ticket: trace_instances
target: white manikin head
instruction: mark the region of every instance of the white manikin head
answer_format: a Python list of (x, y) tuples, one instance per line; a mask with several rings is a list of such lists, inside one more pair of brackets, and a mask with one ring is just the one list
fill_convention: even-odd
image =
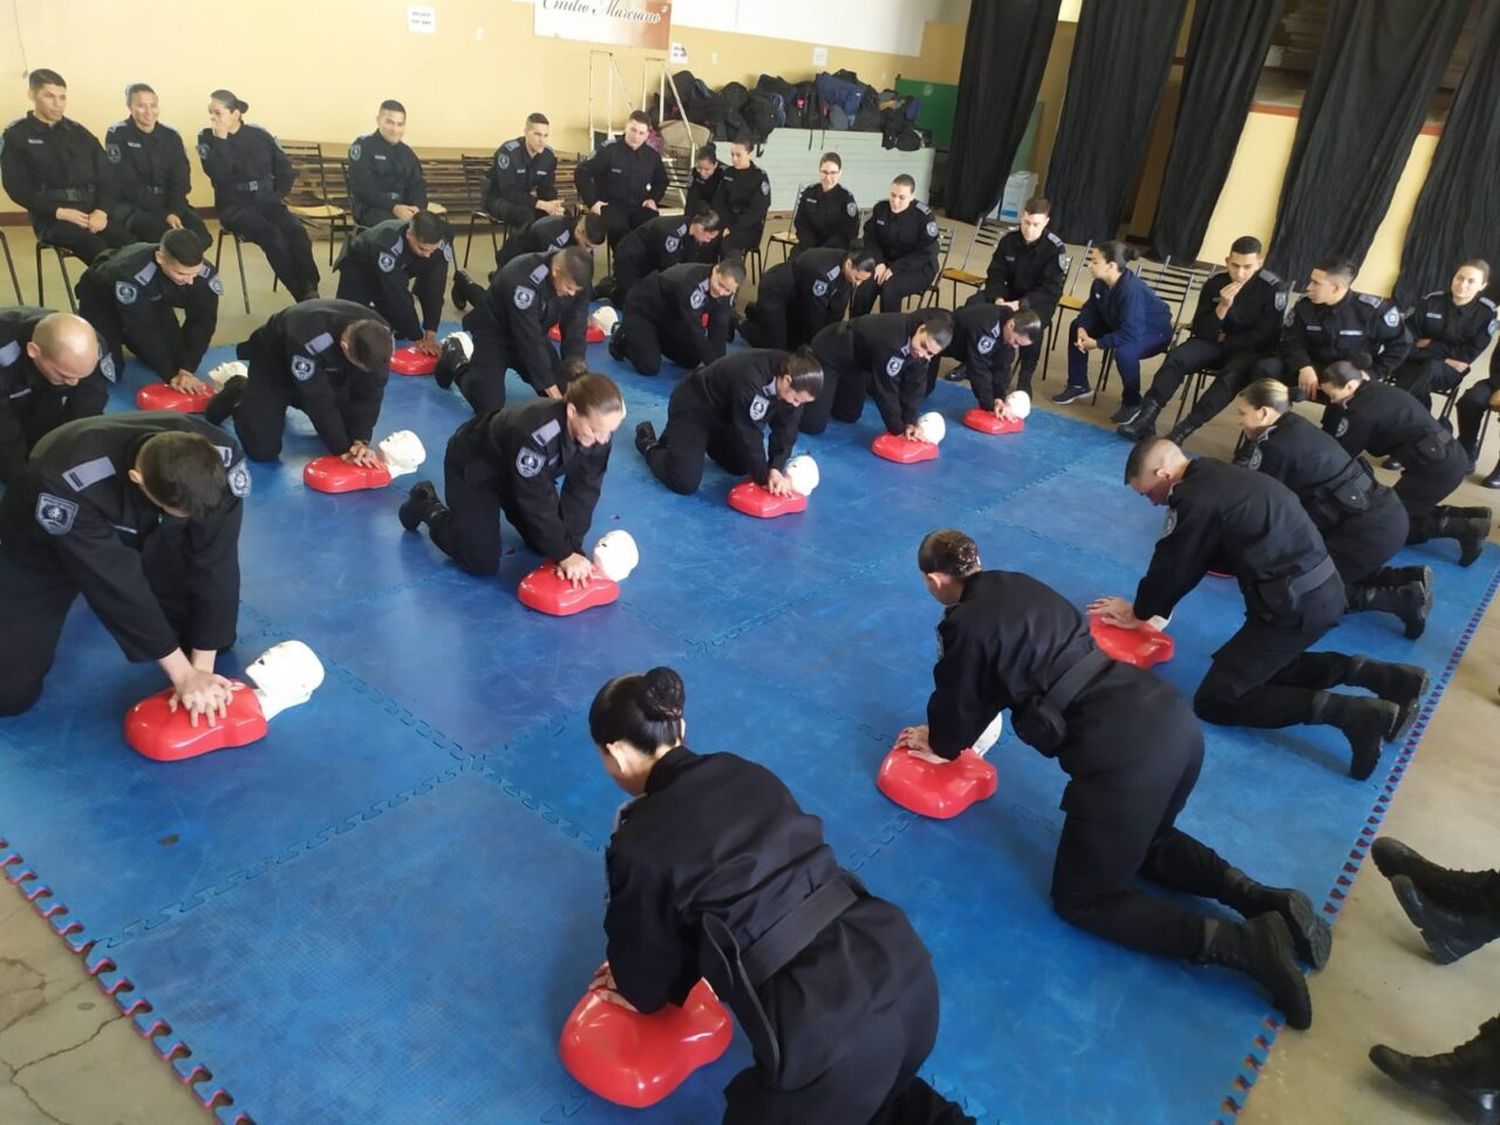
[(604, 306), (592, 314), (591, 320), (606, 336), (610, 335), (620, 319), (618, 311), (611, 306)]
[(462, 361), (466, 363), (472, 360), (474, 350), (473, 337), (468, 331), (456, 331), (443, 338), (442, 344), (447, 345), (451, 341), (461, 354)]
[(929, 412), (920, 416), (916, 421), (916, 425), (921, 435), (921, 440), (935, 445), (940, 444), (946, 435), (946, 424), (944, 418), (936, 412)]
[(1017, 390), (1006, 396), (1005, 403), (1010, 412), (1019, 418), (1024, 420), (1031, 411), (1031, 398), (1026, 392)]
[(604, 577), (616, 583), (626, 579), (639, 562), (640, 557), (637, 545), (629, 533), (622, 530), (613, 530), (602, 536), (597, 542), (592, 553), (592, 563)]
[(324, 669), (317, 657), (304, 642), (290, 640), (273, 645), (246, 669), (246, 678), (254, 683), (264, 716), (268, 721), (285, 709), (306, 702), (324, 679)]
[(809, 496), (820, 482), (820, 471), (814, 459), (809, 454), (799, 454), (788, 461), (784, 471), (794, 491), (803, 496)]
[(248, 376), (248, 366), (244, 361), (232, 360), (220, 364), (208, 372), (205, 379), (214, 386), (216, 390), (221, 390), (228, 380), (236, 376)]
[(415, 471), (426, 459), (425, 448), (417, 435), (410, 431), (395, 431), (379, 443), (379, 451), (392, 478)]

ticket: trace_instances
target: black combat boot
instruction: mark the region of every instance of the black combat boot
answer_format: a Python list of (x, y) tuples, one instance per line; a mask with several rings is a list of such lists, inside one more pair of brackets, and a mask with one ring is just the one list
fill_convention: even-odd
[(427, 522), (434, 511), (441, 507), (435, 488), (431, 481), (421, 480), (412, 486), (406, 499), (398, 510), (399, 519), (406, 531), (413, 532), (423, 523)]
[(1338, 727), (1349, 741), (1351, 753), (1349, 776), (1357, 780), (1364, 780), (1370, 777), (1379, 761), (1383, 741), (1391, 728), (1398, 720), (1400, 712), (1396, 705), (1384, 700), (1325, 692), (1318, 692), (1315, 698), (1310, 722)]
[(1430, 587), (1419, 581), (1409, 581), (1398, 584), (1378, 584), (1368, 582), (1348, 587), (1346, 612), (1388, 612), (1400, 617), (1404, 626), (1404, 634), (1407, 639), (1418, 639), (1425, 630), (1426, 620), (1433, 606), (1433, 598)]
[(1215, 899), (1249, 919), (1269, 912), (1279, 915), (1287, 925), (1299, 958), (1315, 970), (1325, 966), (1331, 953), (1332, 936), (1329, 924), (1318, 912), (1306, 894), (1297, 889), (1271, 887), (1258, 883), (1240, 869), (1227, 868), (1222, 886)]
[(643, 421), (636, 426), (635, 433), (635, 445), (640, 455), (645, 456), (649, 450), (657, 444), (657, 436), (653, 424), (649, 421)]
[(1356, 656), (1351, 658), (1351, 669), (1343, 683), (1372, 690), (1381, 699), (1397, 706), (1399, 713), (1386, 736), (1386, 741), (1397, 742), (1405, 737), (1416, 717), (1421, 702), (1428, 690), (1430, 678), (1426, 670), (1420, 666), (1385, 663), (1365, 657)]
[(455, 269), (451, 289), (451, 299), (456, 309), (461, 312), (467, 309), (469, 303), (469, 292), (474, 283), (463, 269)]
[(1472, 871), (1448, 869), (1430, 861), (1394, 837), (1381, 835), (1372, 845), (1371, 854), (1380, 872), (1388, 878), (1405, 874), (1426, 898), (1445, 909), (1469, 913), (1493, 910), (1500, 911), (1500, 871)]
[(1299, 1029), (1309, 1028), (1312, 1018), (1310, 996), (1302, 973), (1295, 961), (1295, 947), (1286, 923), (1278, 913), (1264, 913), (1239, 924), (1221, 919), (1205, 919), (1203, 945), (1196, 961), (1201, 964), (1214, 964), (1237, 970), (1250, 976), (1269, 992), (1276, 1007), (1284, 1013), (1288, 1026)]
[(231, 416), (246, 390), (248, 379), (245, 375), (235, 375), (226, 381), (223, 387), (207, 403), (203, 412), (206, 420), (215, 425), (220, 425)]
[(1432, 538), (1453, 538), (1459, 542), (1461, 552), (1459, 561), (1461, 566), (1467, 567), (1477, 560), (1490, 533), (1492, 524), (1492, 511), (1488, 508), (1476, 508), (1441, 506), (1435, 510), (1436, 522)]
[(469, 368), (472, 356), (472, 338), (466, 333), (455, 332), (446, 337), (440, 347), (439, 356), (434, 368), (434, 379), (439, 386), (446, 390)]
[(1156, 434), (1156, 420), (1163, 407), (1149, 392), (1141, 402), (1139, 411), (1131, 421), (1117, 427), (1117, 434), (1132, 441), (1137, 441)]
[(1405, 1089), (1444, 1101), (1463, 1121), (1476, 1125), (1500, 1125), (1500, 1016), (1482, 1024), (1477, 1037), (1447, 1053), (1426, 1057), (1406, 1055), (1383, 1045), (1372, 1046), (1368, 1056), (1376, 1066)]
[(1435, 961), (1440, 964), (1449, 964), (1500, 937), (1500, 910), (1477, 912), (1462, 912), (1446, 909), (1437, 905), (1420, 891), (1410, 877), (1398, 874), (1391, 879), (1392, 888), (1407, 916), (1419, 930)]

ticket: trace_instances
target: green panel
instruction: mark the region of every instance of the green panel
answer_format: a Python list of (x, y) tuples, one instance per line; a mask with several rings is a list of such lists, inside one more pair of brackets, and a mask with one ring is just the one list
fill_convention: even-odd
[(956, 103), (957, 85), (905, 79), (898, 77), (893, 87), (897, 93), (920, 98), (920, 111), (916, 123), (919, 128), (930, 131), (933, 138), (934, 147), (945, 150), (950, 147)]

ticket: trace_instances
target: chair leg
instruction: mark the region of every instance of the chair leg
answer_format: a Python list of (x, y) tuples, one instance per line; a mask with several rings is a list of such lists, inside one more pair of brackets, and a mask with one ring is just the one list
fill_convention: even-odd
[(37, 301), (39, 307), (45, 307), (45, 296), (43, 272), (43, 247), (39, 240), (35, 248), (35, 270), (38, 296)]
[(71, 312), (77, 313), (77, 304), (66, 265), (65, 253), (59, 246), (54, 249)]
[(251, 311), (248, 295), (248, 288), (243, 260), (242, 243), (240, 237), (234, 236), (234, 243), (242, 292), (244, 311), (248, 315)]
[(3, 249), (7, 265), (15, 293), (18, 305), (24, 305), (25, 301), (20, 290), (18, 275), (8, 242), (1, 231), (0, 233), (0, 249)]
[(476, 220), (476, 216), (472, 214), (467, 229), (465, 251), (463, 261), (463, 268), (468, 269), (469, 259)]

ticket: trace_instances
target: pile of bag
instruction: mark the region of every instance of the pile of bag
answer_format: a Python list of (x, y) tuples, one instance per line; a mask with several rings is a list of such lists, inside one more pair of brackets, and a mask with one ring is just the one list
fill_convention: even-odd
[(780, 77), (762, 74), (753, 90), (735, 81), (716, 92), (685, 69), (672, 76), (681, 107), (669, 92), (665, 109), (653, 103), (648, 109), (658, 126), (665, 120), (685, 119), (709, 129), (713, 140), (724, 141), (743, 135), (759, 146), (777, 127), (883, 132), (885, 147), (912, 151), (930, 143), (930, 137), (914, 125), (920, 109), (919, 100), (890, 90), (878, 92), (850, 70), (819, 74), (814, 80), (793, 84)]

